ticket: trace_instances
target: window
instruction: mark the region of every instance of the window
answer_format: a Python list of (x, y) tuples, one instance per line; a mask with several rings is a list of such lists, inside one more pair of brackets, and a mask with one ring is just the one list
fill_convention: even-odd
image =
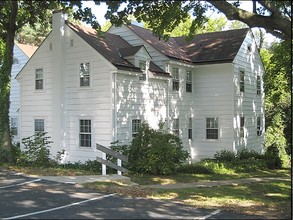
[(239, 79), (240, 87), (240, 92), (244, 92), (245, 84), (245, 74), (244, 70), (240, 70), (240, 81)]
[(82, 87), (86, 87), (90, 86), (90, 64), (88, 63), (81, 63), (80, 66), (79, 71), (80, 69), (80, 86)]
[(79, 146), (82, 147), (91, 147), (91, 120), (87, 119), (81, 119), (79, 124), (79, 128), (80, 132), (79, 133)]
[(74, 42), (73, 39), (70, 39), (70, 47), (73, 47), (74, 46)]
[(192, 72), (191, 71), (187, 71), (186, 74), (186, 92), (192, 92)]
[(261, 136), (262, 135), (261, 124), (261, 117), (257, 117), (257, 136)]
[(139, 119), (133, 119), (132, 122), (132, 136), (133, 138), (137, 136), (136, 135), (138, 134), (139, 129), (141, 125), (141, 120)]
[(244, 130), (245, 118), (246, 117), (242, 116), (240, 118), (240, 138), (244, 138)]
[(13, 136), (17, 136), (18, 134), (18, 119), (16, 118), (11, 118), (10, 124), (11, 128), (11, 135)]
[(261, 81), (260, 76), (257, 76), (257, 80), (256, 84), (257, 88), (257, 95), (260, 95), (261, 93)]
[(43, 133), (45, 131), (44, 126), (44, 119), (35, 119), (34, 122), (34, 128), (35, 134), (39, 133)]
[(218, 118), (206, 118), (206, 139), (218, 139)]
[(49, 43), (49, 50), (52, 50), (52, 43)]
[(177, 68), (173, 68), (172, 71), (173, 80), (172, 81), (172, 90), (175, 91), (179, 91), (179, 69)]
[(189, 118), (188, 121), (188, 139), (190, 139), (191, 141), (192, 137), (192, 118)]
[(39, 68), (35, 70), (35, 89), (38, 90), (43, 90), (43, 79), (44, 81), (43, 73), (43, 69), (41, 68)]
[(139, 68), (144, 72), (142, 73), (141, 74), (139, 77), (139, 80), (144, 81), (146, 81), (146, 61), (139, 61)]
[(179, 120), (180, 119), (177, 118), (173, 119), (173, 134), (174, 134), (178, 136), (179, 136)]

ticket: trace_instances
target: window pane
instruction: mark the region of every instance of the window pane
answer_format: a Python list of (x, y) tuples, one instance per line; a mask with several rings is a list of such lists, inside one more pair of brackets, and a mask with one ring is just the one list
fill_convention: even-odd
[(135, 137), (137, 134), (141, 125), (141, 120), (139, 119), (133, 119), (132, 122), (132, 137)]
[(43, 69), (36, 69), (35, 74), (35, 89), (38, 90), (42, 90), (43, 88)]
[(192, 84), (190, 83), (186, 83), (186, 92), (192, 92)]
[(90, 86), (90, 64), (88, 63), (81, 63), (80, 66), (80, 85), (81, 87), (86, 86)]
[(206, 118), (206, 139), (218, 139), (218, 118)]
[(91, 147), (91, 120), (85, 119), (87, 120), (80, 120), (80, 133), (79, 135), (80, 147)]
[(146, 61), (139, 61), (139, 68), (142, 70), (146, 70)]
[(240, 84), (240, 92), (244, 92), (245, 84), (245, 72), (242, 70), (240, 70), (240, 82), (239, 80)]
[(13, 136), (17, 136), (18, 134), (18, 122), (17, 118), (11, 118), (11, 133)]
[(44, 119), (35, 119), (35, 123), (34, 121), (35, 125), (35, 133), (40, 132), (44, 132)]

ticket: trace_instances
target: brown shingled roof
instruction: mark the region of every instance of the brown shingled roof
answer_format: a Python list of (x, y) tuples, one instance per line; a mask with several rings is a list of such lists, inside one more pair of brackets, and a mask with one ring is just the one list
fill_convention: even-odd
[(16, 42), (15, 43), (27, 56), (29, 58), (32, 56), (37, 49), (39, 47), (31, 45), (27, 44), (24, 44)]
[(191, 59), (193, 63), (197, 64), (202, 63), (228, 62), (232, 62), (234, 58), (239, 50), (242, 43), (249, 30), (248, 27), (244, 29), (232, 30), (227, 31), (199, 34), (194, 37), (191, 42), (187, 42), (184, 37), (178, 37), (174, 38), (174, 39)]
[(118, 51), (121, 48), (131, 47), (132, 46), (120, 37), (120, 36), (108, 33), (104, 33), (103, 36), (98, 36), (97, 32), (93, 29), (89, 27), (76, 25), (70, 22), (66, 21), (66, 24), (76, 33), (91, 46), (103, 56), (110, 62), (119, 69), (124, 70), (129, 70), (137, 72), (141, 72), (140, 68), (136, 67), (126, 60), (121, 57)]
[(217, 32), (201, 34), (196, 35), (191, 41), (186, 41), (186, 37), (171, 37), (166, 43), (153, 35), (151, 31), (141, 27), (132, 24), (127, 26), (135, 33), (159, 51), (170, 58), (177, 59), (187, 62), (191, 62), (195, 64), (206, 63), (232, 62), (238, 51), (249, 29), (248, 28), (242, 29)]

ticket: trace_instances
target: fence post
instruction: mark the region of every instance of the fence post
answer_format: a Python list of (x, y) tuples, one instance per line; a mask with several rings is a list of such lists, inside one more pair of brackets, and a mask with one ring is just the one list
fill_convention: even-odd
[[(106, 165), (104, 164), (102, 164), (102, 175), (106, 175)], [(106, 153), (102, 152), (102, 159), (106, 160)]]
[[(117, 165), (121, 167), (122, 167), (122, 163), (120, 159), (117, 158)], [(122, 175), (122, 172), (119, 170), (117, 170), (117, 173), (118, 175)]]

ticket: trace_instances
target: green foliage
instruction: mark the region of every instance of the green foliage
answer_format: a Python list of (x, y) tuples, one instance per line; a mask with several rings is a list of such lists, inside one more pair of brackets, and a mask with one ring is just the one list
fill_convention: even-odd
[(214, 156), (215, 160), (219, 162), (230, 162), (235, 160), (236, 158), (236, 154), (234, 152), (227, 150), (220, 150), (222, 151), (217, 151)]
[(171, 174), (175, 173), (178, 166), (186, 161), (188, 157), (188, 152), (182, 149), (182, 143), (180, 139), (175, 135), (167, 133), (161, 130), (157, 130), (150, 128), (148, 124), (143, 123), (137, 135), (133, 140), (132, 143), (127, 150), (128, 154), (128, 162), (127, 166), (130, 171), (134, 173), (143, 174), (160, 174), (164, 175)]
[(24, 145), (24, 149), (25, 149), (19, 159), (18, 157), (17, 163), (22, 164), (33, 164), (37, 166), (45, 166), (50, 164), (50, 147), (49, 145), (53, 142), (49, 140), (50, 138), (49, 136), (45, 136), (48, 134), (45, 132), (38, 132), (37, 134), (22, 139), (22, 144)]

